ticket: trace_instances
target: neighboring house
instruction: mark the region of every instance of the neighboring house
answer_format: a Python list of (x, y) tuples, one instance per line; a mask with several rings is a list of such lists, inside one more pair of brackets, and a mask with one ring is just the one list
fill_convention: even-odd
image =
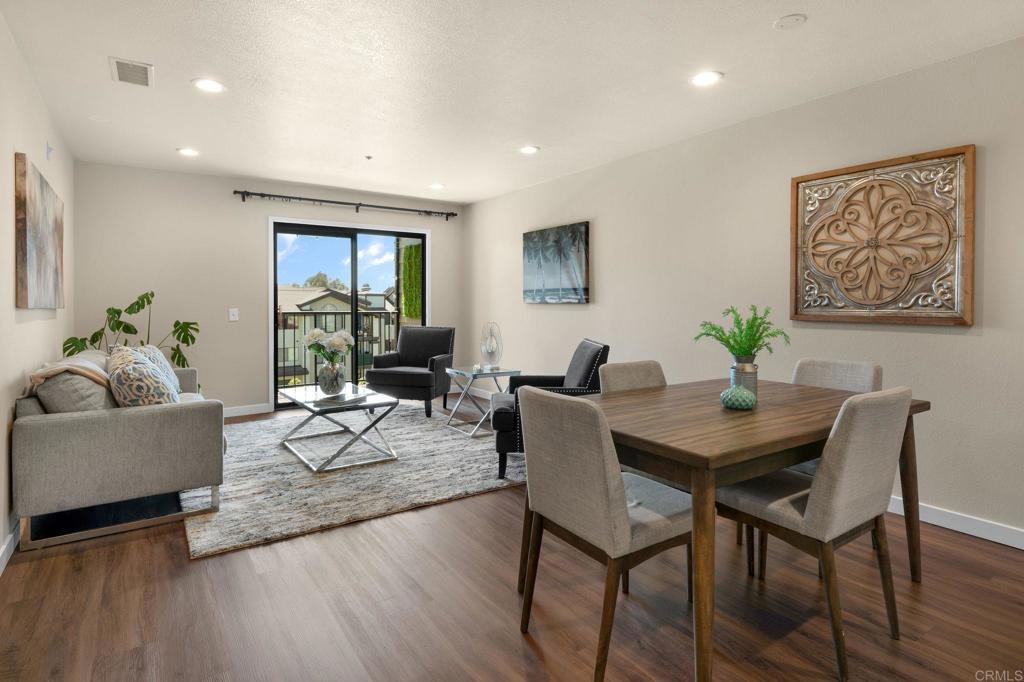
[[(313, 287), (278, 286), (278, 312), (349, 312), (351, 304), (351, 293), (329, 288)], [(360, 291), (357, 298), (357, 307), (359, 311), (376, 312), (394, 312), (396, 308), (396, 295), (394, 286), (382, 292)]]
[[(279, 286), (277, 290), (277, 375), (279, 383), (305, 383), (310, 380), (315, 364), (312, 357), (303, 347), (303, 339), (306, 333), (316, 325), (329, 331), (339, 328), (353, 329), (349, 316), (351, 309), (351, 292), (323, 287)], [(373, 313), (393, 313), (397, 311), (395, 288), (390, 286), (385, 292), (360, 291), (355, 302), (359, 313), (371, 313), (361, 318), (361, 330), (357, 335), (361, 342), (369, 343), (369, 347), (360, 344), (363, 353), (368, 357), (392, 349), (397, 330), (392, 328), (396, 322), (387, 315), (373, 315)], [(324, 313), (327, 315), (302, 315), (302, 313)]]

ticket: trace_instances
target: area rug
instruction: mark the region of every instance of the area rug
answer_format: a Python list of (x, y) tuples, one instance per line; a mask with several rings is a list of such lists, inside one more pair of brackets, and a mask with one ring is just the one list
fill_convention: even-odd
[[(402, 404), (380, 424), (380, 429), (398, 454), (397, 460), (319, 474), (312, 472), (279, 442), (307, 414), (228, 425), (224, 428), (228, 442), (219, 512), (190, 516), (184, 521), (191, 558), (199, 558), (308, 533), (520, 484), (526, 479), (522, 457), (510, 457), (506, 479), (497, 479), (497, 455), (490, 434), (470, 438), (444, 425), (446, 416), (425, 417), (421, 405)], [(209, 506), (209, 488), (180, 493), (183, 510)], [(348, 436), (338, 435), (307, 441), (325, 452), (337, 450)], [(340, 414), (341, 421), (359, 430), (367, 423), (362, 413)], [(323, 420), (314, 420), (302, 433), (331, 430), (335, 427)], [(360, 444), (350, 449), (372, 455), (369, 447)]]

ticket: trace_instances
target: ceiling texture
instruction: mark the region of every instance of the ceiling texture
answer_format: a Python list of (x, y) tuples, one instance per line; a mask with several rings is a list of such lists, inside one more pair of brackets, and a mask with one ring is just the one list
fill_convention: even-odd
[[(638, 3), (619, 0), (356, 0), (0, 0), (1, 11), (76, 159), (132, 166), (263, 178), (466, 202), (497, 195), (1006, 41), (1024, 34), (1024, 3), (1020, 0), (650, 0)], [(154, 88), (113, 82), (108, 57), (150, 62), (155, 68)], [(725, 72), (725, 80), (701, 90), (688, 84), (689, 76), (706, 68)], [(201, 76), (220, 80), (228, 89), (218, 96), (198, 92), (189, 82)], [(809, 20), (796, 30), (773, 30), (774, 20), (797, 11)], [(196, 147), (202, 154), (190, 160), (176, 154), (176, 147)], [(526, 143), (541, 146), (541, 153), (524, 157), (517, 150)]]

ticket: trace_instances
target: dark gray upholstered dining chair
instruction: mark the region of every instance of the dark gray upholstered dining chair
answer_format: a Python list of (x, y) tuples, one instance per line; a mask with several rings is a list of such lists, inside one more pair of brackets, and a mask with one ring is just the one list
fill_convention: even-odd
[(603, 607), (594, 677), (597, 682), (604, 678), (620, 579), (627, 570), (668, 549), (691, 543), (692, 501), (689, 494), (634, 474), (621, 472), (611, 432), (602, 410), (589, 401), (525, 386), (518, 391), (527, 464), (527, 487), (532, 515), (528, 563), (520, 631), (528, 631), (543, 534), (547, 531), (606, 566)]
[(517, 389), (522, 386), (532, 386), (567, 395), (579, 395), (600, 392), (600, 382), (598, 369), (608, 361), (609, 346), (589, 339), (583, 339), (575, 350), (564, 375), (523, 375), (510, 377), (507, 393), (492, 393), (491, 402), (492, 413), (491, 420), (492, 429), (495, 433), (495, 447), (499, 457), (499, 478), (504, 478), (507, 465), (507, 455), (511, 452), (523, 452), (522, 439), (516, 395)]
[(396, 351), (373, 357), (373, 368), (367, 370), (365, 374), (367, 384), (370, 389), (399, 399), (423, 400), (426, 416), (430, 418), (432, 399), (442, 395), (445, 408), (451, 381), (446, 369), (452, 367), (455, 329), (450, 327), (405, 326), (400, 328)]
[(812, 477), (787, 469), (719, 489), (716, 494), (718, 513), (771, 534), (818, 559), (824, 578), (840, 680), (847, 680), (848, 670), (834, 550), (866, 533), (872, 532), (892, 638), (899, 639), (899, 627), (884, 520), (897, 470), (905, 426), (911, 401), (911, 389), (903, 387), (850, 397), (843, 404), (823, 451), (816, 474)]

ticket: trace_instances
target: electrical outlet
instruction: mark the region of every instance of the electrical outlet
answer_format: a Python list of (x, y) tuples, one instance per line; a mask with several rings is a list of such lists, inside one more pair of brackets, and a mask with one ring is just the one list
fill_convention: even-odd
[(235, 322), (239, 320), (239, 308), (229, 308), (228, 313), (228, 321)]

